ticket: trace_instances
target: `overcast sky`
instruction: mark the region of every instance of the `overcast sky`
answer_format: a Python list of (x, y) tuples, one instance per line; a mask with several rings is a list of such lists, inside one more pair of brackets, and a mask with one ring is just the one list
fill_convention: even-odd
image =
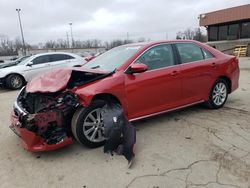
[(48, 40), (55, 40), (61, 38), (66, 39), (66, 32), (70, 33), (69, 23), (73, 22), (73, 33), (74, 39), (81, 40), (98, 38), (104, 41), (114, 39), (126, 39), (128, 31), (130, 39), (137, 39), (141, 37), (153, 40), (174, 39), (178, 31), (183, 30), (189, 27), (191, 28), (198, 27), (198, 14), (250, 3), (250, 0), (159, 0), (70, 0), (0, 0), (0, 34), (6, 35), (12, 39), (20, 35), (20, 32), (17, 15), (16, 8), (21, 8), (21, 18), (23, 26), (25, 40), (29, 43), (34, 44)]

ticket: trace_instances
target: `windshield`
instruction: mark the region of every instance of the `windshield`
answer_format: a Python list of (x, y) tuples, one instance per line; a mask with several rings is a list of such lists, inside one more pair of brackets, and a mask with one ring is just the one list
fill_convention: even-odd
[(114, 48), (99, 56), (82, 66), (85, 68), (92, 69), (97, 69), (110, 72), (121, 66), (123, 64), (137, 52), (139, 51), (139, 50), (142, 46), (140, 45), (136, 45), (138, 46), (122, 46)]
[(22, 59), (20, 63), (17, 64), (21, 65), (24, 65), (28, 62), (33, 58), (33, 56), (29, 56), (31, 57), (28, 57), (23, 60)]
[(21, 57), (15, 60), (14, 62), (17, 64), (21, 63), (23, 61), (29, 57), (31, 56), (24, 56), (22, 57)]

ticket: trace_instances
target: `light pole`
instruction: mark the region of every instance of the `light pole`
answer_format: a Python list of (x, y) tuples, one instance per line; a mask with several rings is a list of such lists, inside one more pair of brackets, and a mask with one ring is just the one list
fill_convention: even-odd
[(72, 28), (72, 24), (74, 23), (69, 23), (71, 31), (71, 37), (72, 43), (71, 47), (73, 48), (74, 46), (74, 42)]
[(67, 33), (66, 31), (67, 44), (67, 48), (70, 48), (69, 41), (68, 31)]
[(23, 46), (23, 55), (26, 55), (26, 50), (24, 38), (22, 26), (20, 15), (20, 13), (21, 9), (16, 9), (16, 10), (18, 14), (18, 18), (20, 27), (22, 40)]

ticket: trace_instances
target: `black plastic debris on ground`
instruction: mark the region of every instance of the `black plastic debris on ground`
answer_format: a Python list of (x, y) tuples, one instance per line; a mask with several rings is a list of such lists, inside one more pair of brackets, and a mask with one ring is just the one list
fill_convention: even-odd
[(107, 153), (113, 154), (113, 152), (115, 152), (120, 155), (124, 155), (127, 160), (128, 160), (129, 166), (130, 167), (132, 163), (133, 159), (135, 155), (133, 149), (134, 151), (134, 147), (136, 140), (136, 131), (134, 127), (127, 119), (124, 114), (124, 112), (122, 108), (119, 104), (112, 102), (108, 102), (103, 108), (101, 113), (102, 113), (103, 120), (104, 124), (104, 134), (106, 141), (105, 145), (104, 146), (104, 152)]

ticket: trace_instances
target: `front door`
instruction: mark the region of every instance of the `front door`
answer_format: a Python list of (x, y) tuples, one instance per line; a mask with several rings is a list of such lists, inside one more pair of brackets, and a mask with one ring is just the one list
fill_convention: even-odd
[(35, 77), (43, 73), (45, 73), (51, 70), (50, 58), (49, 55), (43, 55), (36, 57), (31, 61), (32, 63), (32, 65), (27, 65), (25, 72), (25, 76), (27, 81), (29, 81)]
[(181, 84), (179, 78), (180, 67), (176, 63), (173, 51), (171, 44), (162, 44), (151, 48), (141, 55), (134, 63), (142, 63), (147, 65), (148, 69), (146, 72), (134, 74), (127, 74), (125, 78), (127, 104), (128, 110), (128, 115), (129, 119), (134, 119), (139, 117), (148, 115), (172, 108), (173, 108), (179, 105), (178, 102), (181, 96)]

